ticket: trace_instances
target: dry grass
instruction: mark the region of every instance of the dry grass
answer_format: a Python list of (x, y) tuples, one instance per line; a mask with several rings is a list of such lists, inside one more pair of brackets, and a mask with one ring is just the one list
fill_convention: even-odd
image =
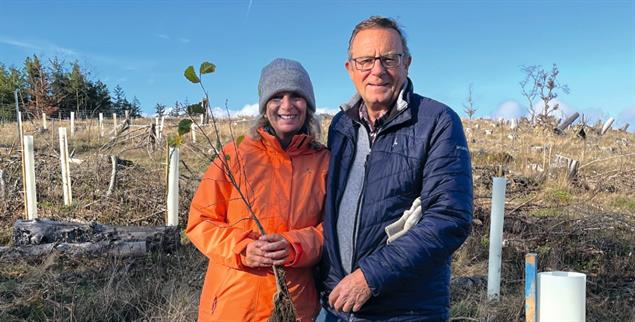
[[(576, 138), (574, 128), (561, 136), (525, 123), (513, 132), (507, 126), (484, 120), (465, 122), (473, 158), (475, 198), (475, 214), (472, 234), (456, 254), (453, 262), (452, 321), (520, 321), (524, 319), (523, 300), (523, 266), (525, 252), (539, 253), (539, 270), (572, 270), (587, 273), (587, 317), (589, 321), (629, 321), (635, 314), (635, 261), (632, 255), (635, 239), (635, 135), (614, 130), (603, 137), (588, 131), (586, 141)], [(183, 247), (172, 254), (155, 254), (139, 259), (93, 258), (70, 258), (54, 254), (42, 259), (23, 259), (11, 262), (0, 259), (0, 319), (14, 321), (193, 321), (195, 317), (206, 261), (185, 239)], [(62, 202), (57, 134), (58, 122), (49, 122), (49, 132), (37, 131), (38, 123), (25, 122), (25, 132), (35, 135), (37, 184), (40, 216), (56, 219), (75, 219), (105, 223), (139, 225), (161, 225), (165, 220), (165, 148), (161, 145), (154, 151), (149, 144), (147, 133), (151, 120), (135, 120), (130, 130), (113, 144), (107, 145), (109, 138), (100, 138), (95, 121), (81, 121), (69, 147), (75, 158), (83, 160), (81, 165), (71, 165), (74, 205), (65, 208)], [(486, 287), (490, 202), (492, 177), (502, 172), (508, 177), (501, 294), (501, 302), (491, 303), (486, 300)], [(13, 222), (23, 216), (20, 162), (14, 124), (0, 125), (0, 168), (5, 172), (6, 196), (0, 200), (0, 244), (9, 244)], [(199, 133), (195, 145), (189, 136), (182, 148), (180, 212), (179, 220), (184, 225), (190, 200), (209, 161), (207, 154), (209, 145)], [(106, 197), (111, 165), (106, 157), (113, 154), (131, 162), (120, 165), (117, 187), (113, 195)], [(566, 169), (554, 163), (557, 154), (580, 161), (579, 173), (572, 181), (566, 177)], [(246, 132), (250, 121), (234, 123), (235, 137)], [(166, 120), (166, 133), (176, 132), (176, 120)], [(229, 141), (228, 124), (221, 124), (222, 141)], [(325, 131), (330, 121), (328, 117), (322, 122)], [(111, 123), (106, 122), (106, 134)]]

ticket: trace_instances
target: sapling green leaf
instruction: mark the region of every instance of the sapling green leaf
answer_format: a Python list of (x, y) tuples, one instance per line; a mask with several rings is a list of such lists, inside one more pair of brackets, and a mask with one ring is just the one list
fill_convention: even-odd
[(183, 137), (179, 134), (178, 133), (175, 135), (169, 135), (167, 139), (168, 146), (173, 147), (177, 147), (183, 144)]
[(207, 62), (203, 62), (200, 66), (200, 75), (206, 74), (215, 72), (216, 66), (212, 63)]
[(240, 144), (244, 139), (244, 135), (240, 135), (236, 140), (236, 146), (240, 145)]
[(193, 66), (189, 65), (191, 66), (187, 67), (184, 73), (184, 75), (190, 82), (195, 83), (199, 83), (200, 81), (199, 77), (196, 74)]
[(193, 123), (191, 119), (182, 119), (178, 124), (178, 134), (182, 136), (190, 132), (192, 123)]

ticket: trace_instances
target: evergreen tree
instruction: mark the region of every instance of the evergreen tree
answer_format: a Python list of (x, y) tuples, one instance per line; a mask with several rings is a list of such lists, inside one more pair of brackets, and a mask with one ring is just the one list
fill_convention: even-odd
[(166, 105), (158, 103), (155, 106), (155, 112), (158, 117), (162, 117), (165, 113), (166, 109)]

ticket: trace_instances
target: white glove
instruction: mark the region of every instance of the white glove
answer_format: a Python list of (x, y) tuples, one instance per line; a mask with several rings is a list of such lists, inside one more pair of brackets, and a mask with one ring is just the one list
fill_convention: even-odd
[(412, 205), (410, 209), (406, 210), (400, 218), (395, 222), (385, 227), (385, 231), (388, 236), (387, 244), (391, 244), (390, 243), (404, 234), (413, 226), (418, 223), (422, 215), (421, 204), (420, 196), (414, 200)]

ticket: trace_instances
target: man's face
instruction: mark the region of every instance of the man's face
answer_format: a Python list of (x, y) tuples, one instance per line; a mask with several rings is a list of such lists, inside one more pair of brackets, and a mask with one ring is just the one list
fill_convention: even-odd
[(407, 78), (409, 65), (411, 61), (410, 57), (405, 57), (399, 33), (392, 29), (375, 28), (377, 29), (368, 29), (358, 32), (352, 42), (350, 52), (352, 58), (385, 56), (391, 54), (402, 54), (401, 59), (401, 64), (392, 68), (385, 68), (379, 59), (374, 60), (372, 68), (367, 71), (358, 70), (354, 61), (348, 60), (345, 65), (348, 72), (358, 92), (363, 99), (367, 107), (372, 110), (379, 110), (388, 109), (391, 104), (396, 100), (400, 90)]

